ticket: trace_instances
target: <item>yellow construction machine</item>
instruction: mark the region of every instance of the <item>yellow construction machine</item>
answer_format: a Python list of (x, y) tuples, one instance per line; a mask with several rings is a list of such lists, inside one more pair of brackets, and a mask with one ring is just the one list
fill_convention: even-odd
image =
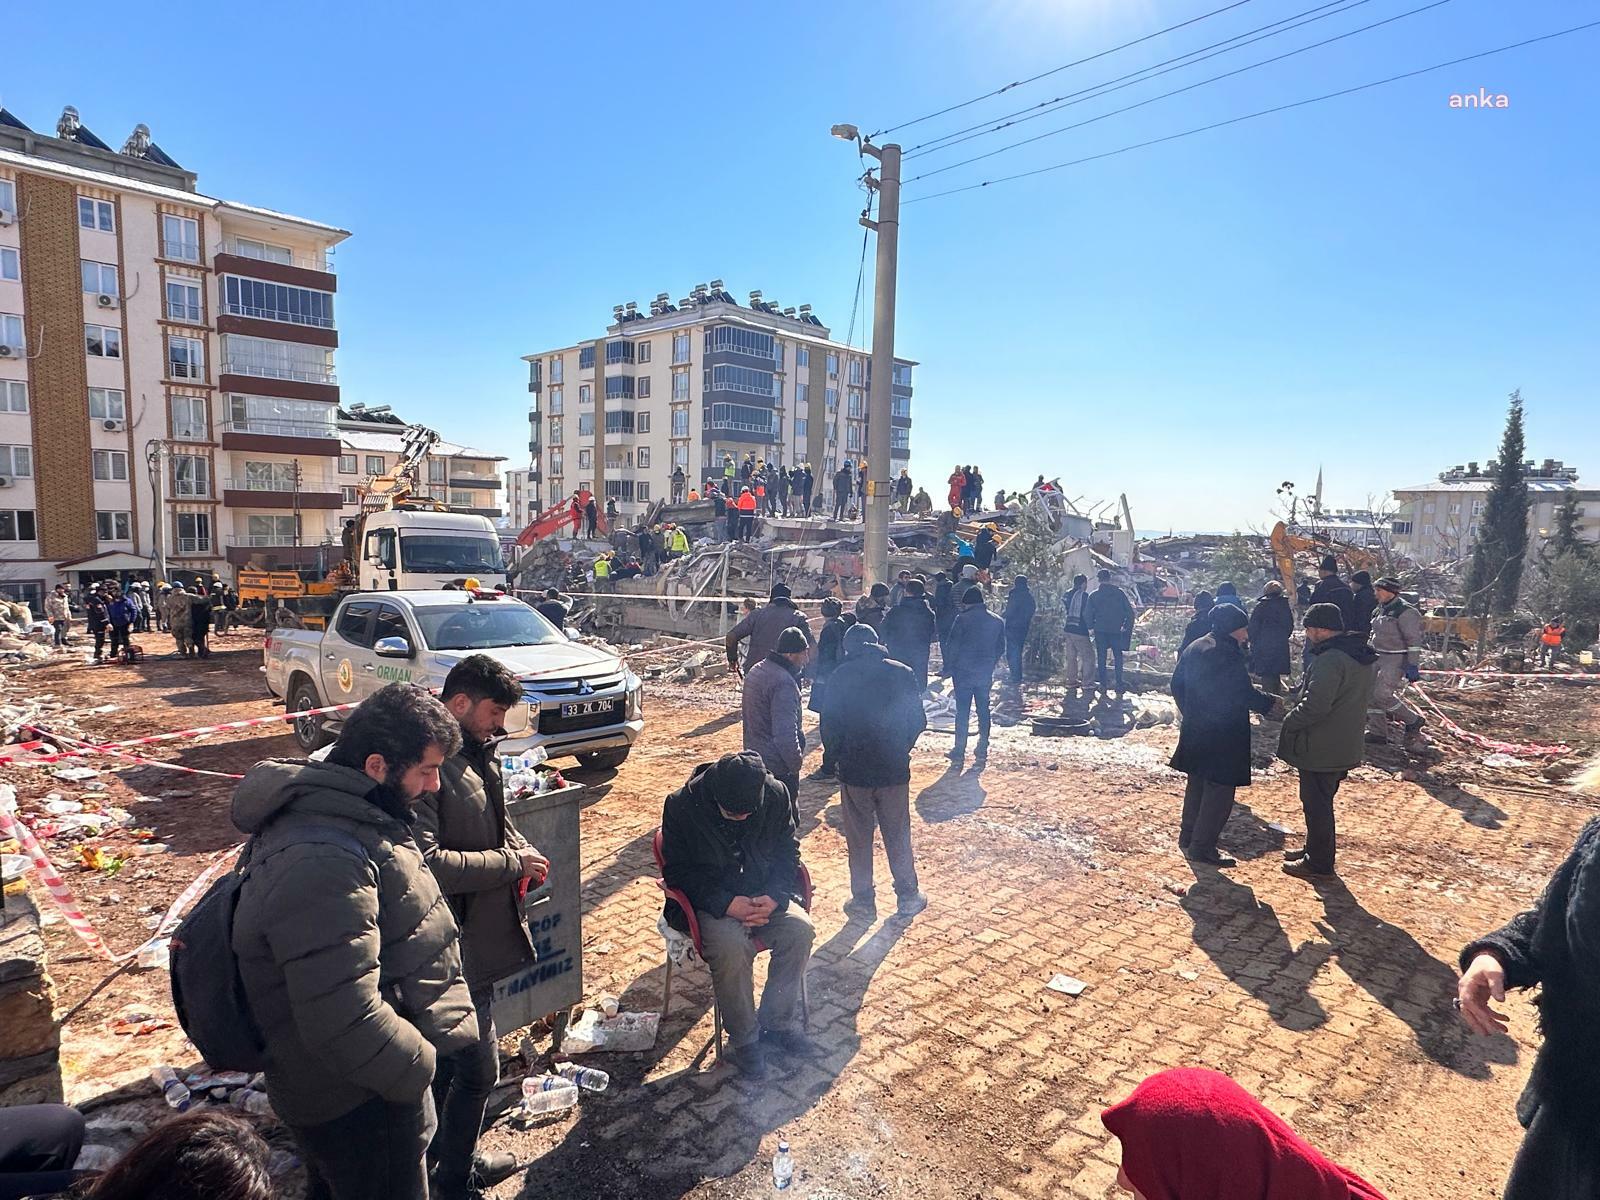
[(1308, 553), (1320, 556), (1331, 554), (1344, 559), (1353, 569), (1377, 572), (1382, 569), (1382, 560), (1371, 551), (1324, 537), (1290, 532), (1284, 522), (1278, 521), (1270, 533), (1270, 542), (1275, 562), (1286, 594), (1293, 598), (1297, 590), (1296, 554)]

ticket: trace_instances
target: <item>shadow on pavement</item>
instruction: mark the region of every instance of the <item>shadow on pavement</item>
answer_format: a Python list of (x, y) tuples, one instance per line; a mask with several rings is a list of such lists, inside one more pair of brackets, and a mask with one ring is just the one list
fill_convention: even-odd
[(928, 823), (939, 823), (976, 812), (985, 802), (987, 794), (980, 781), (976, 770), (964, 775), (952, 764), (943, 775), (921, 791), (915, 799), (916, 812)]

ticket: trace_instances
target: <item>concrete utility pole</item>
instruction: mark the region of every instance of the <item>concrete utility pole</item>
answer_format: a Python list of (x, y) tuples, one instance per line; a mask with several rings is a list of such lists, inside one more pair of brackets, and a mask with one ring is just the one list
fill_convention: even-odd
[(874, 221), (863, 215), (859, 223), (877, 232), (873, 339), (871, 357), (872, 378), (869, 389), (867, 459), (869, 473), (864, 518), (864, 569), (866, 586), (888, 581), (888, 532), (892, 486), (892, 394), (896, 300), (901, 147), (895, 143), (877, 147), (862, 139), (854, 125), (834, 125), (833, 136), (858, 143), (860, 152), (878, 160), (880, 171), (875, 181), (869, 171), (865, 183), (878, 193), (878, 218)]

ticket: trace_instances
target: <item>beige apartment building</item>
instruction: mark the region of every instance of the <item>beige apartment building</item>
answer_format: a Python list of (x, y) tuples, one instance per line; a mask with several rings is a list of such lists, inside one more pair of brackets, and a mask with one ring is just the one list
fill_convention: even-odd
[(162, 151), (142, 124), (114, 151), (67, 108), (51, 133), (35, 131), (0, 108), (0, 592), (36, 603), (53, 583), (111, 576), (171, 577), (230, 577), (241, 564), (314, 564), (325, 544), (336, 544), (339, 511), (335, 297), (338, 284), (328, 253), (349, 234), (333, 226), (203, 194), (195, 176)]
[[(813, 465), (819, 496), (831, 492), (831, 475), (842, 461), (861, 462), (868, 446), (870, 351), (838, 342), (807, 305), (782, 308), (755, 290), (741, 306), (717, 279), (674, 304), (661, 292), (643, 313), (634, 302), (616, 306), (604, 336), (523, 357), (529, 365), (531, 487), (534, 511), (581, 488), (617, 501), (622, 517), (635, 518), (656, 498), (669, 497), (674, 469), (682, 467), (689, 487), (721, 475), (723, 456)], [(913, 361), (895, 359), (890, 414), (894, 474), (909, 459)]]
[[(373, 477), (393, 471), (404, 454), (407, 423), (387, 408), (356, 404), (339, 411), (338, 427), (341, 445), (336, 474), (341, 495), (340, 522), (359, 514), (359, 495)], [(422, 494), (446, 504), (451, 511), (495, 518), (503, 516), (499, 495), (502, 489), (501, 466), (506, 458), (442, 439), (424, 456), (419, 473)]]
[(533, 470), (525, 468), (505, 471), (504, 475), (505, 483), (505, 502), (504, 513), (510, 527), (515, 531), (519, 531), (527, 526), (540, 511), (536, 503), (537, 494), (533, 481)]
[[(1483, 513), (1498, 468), (1494, 461), (1481, 465), (1473, 462), (1443, 471), (1435, 481), (1397, 489), (1393, 493), (1398, 506), (1392, 525), (1394, 550), (1421, 564), (1448, 561), (1468, 557), (1476, 545)], [(1577, 469), (1548, 458), (1541, 463), (1525, 462), (1523, 474), (1530, 493), (1529, 524), (1530, 551), (1540, 545), (1554, 529), (1556, 513), (1571, 492), (1580, 506), (1579, 534), (1587, 540), (1600, 541), (1600, 490), (1579, 488)]]

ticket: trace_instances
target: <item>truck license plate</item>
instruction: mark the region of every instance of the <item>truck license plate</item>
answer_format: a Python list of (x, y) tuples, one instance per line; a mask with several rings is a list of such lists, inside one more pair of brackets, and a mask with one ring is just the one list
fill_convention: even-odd
[(561, 703), (560, 714), (563, 718), (579, 717), (596, 714), (609, 713), (614, 711), (617, 701), (613, 699), (608, 699)]

